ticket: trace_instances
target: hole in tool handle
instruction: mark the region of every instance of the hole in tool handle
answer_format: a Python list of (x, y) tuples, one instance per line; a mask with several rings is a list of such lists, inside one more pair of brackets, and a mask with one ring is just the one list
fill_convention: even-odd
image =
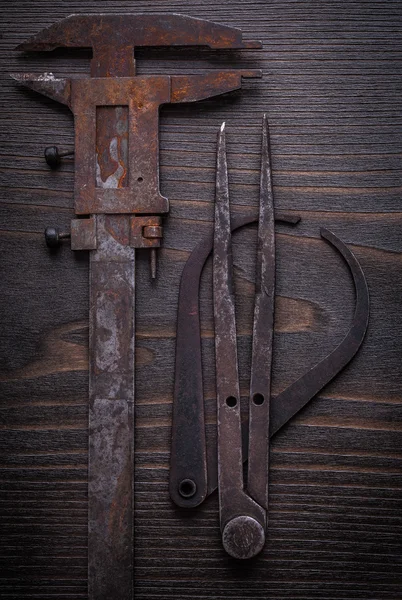
[(259, 393), (255, 393), (253, 397), (253, 403), (258, 406), (260, 406), (264, 403), (265, 399), (263, 395)]
[(197, 488), (196, 483), (191, 479), (184, 479), (179, 483), (178, 490), (180, 495), (184, 498), (191, 498), (196, 494)]

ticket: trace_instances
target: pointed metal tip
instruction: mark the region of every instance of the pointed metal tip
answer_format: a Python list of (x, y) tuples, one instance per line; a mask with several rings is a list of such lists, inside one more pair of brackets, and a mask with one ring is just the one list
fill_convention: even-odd
[(268, 116), (264, 112), (262, 122), (262, 168), (268, 169), (270, 171), (271, 167), (270, 162), (270, 156), (271, 152), (270, 143), (270, 133), (269, 129)]
[(264, 113), (262, 124), (261, 162), (260, 181), (260, 198), (259, 219), (260, 223), (258, 236), (261, 244), (264, 244), (263, 237), (268, 235), (273, 238), (274, 233), (273, 229), (274, 225), (274, 203), (272, 183), (271, 161), (270, 152), (270, 145), (268, 124), (267, 115)]
[(14, 50), (22, 52), (37, 51), (35, 52), (50, 51), (56, 49), (58, 46), (58, 44), (52, 41), (47, 41), (45, 34), (46, 30), (42, 30), (42, 31), (21, 43), (16, 46)]
[(37, 74), (31, 73), (9, 73), (10, 77), (17, 82), (28, 87), (33, 84), (35, 80), (39, 77)]
[(269, 126), (268, 115), (265, 113), (264, 112), (262, 121), (263, 133), (269, 134)]
[(155, 280), (156, 279), (157, 269), (157, 257), (156, 250), (155, 248), (151, 248), (150, 257), (150, 270), (151, 280)]
[(41, 74), (33, 73), (13, 73), (9, 75), (17, 82), (52, 99), (63, 104), (69, 105), (70, 103), (71, 89), (70, 80), (55, 77), (51, 72)]
[(221, 205), (227, 205), (228, 209), (229, 197), (227, 163), (226, 144), (225, 123), (223, 122), (219, 130), (217, 141), (216, 170), (215, 196), (216, 204), (216, 209)]
[(226, 145), (226, 125), (224, 121), (219, 129), (218, 136), (218, 152), (224, 150)]
[(221, 166), (220, 163), (219, 157), (222, 158), (225, 154), (225, 159), (223, 160), (226, 160), (226, 125), (224, 121), (219, 129), (217, 140), (217, 144), (218, 164), (218, 171)]
[(270, 149), (269, 130), (268, 119), (265, 113), (262, 120), (262, 167), (270, 169)]

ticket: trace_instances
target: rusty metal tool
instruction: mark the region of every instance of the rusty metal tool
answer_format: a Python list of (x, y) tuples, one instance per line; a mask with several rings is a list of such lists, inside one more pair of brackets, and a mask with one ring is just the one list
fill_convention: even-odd
[[(40, 32), (16, 48), (23, 51), (49, 51), (59, 47), (91, 47), (93, 52), (90, 78), (58, 78), (50, 73), (13, 75), (16, 80), (37, 91), (70, 107), (75, 117), (75, 211), (77, 215), (71, 226), (71, 249), (90, 251), (90, 363), (88, 544), (89, 564), (89, 599), (94, 600), (127, 600), (133, 598), (133, 519), (134, 427), (133, 423), (135, 320), (135, 248), (151, 249), (151, 275), (156, 276), (156, 248), (161, 245), (162, 231), (161, 216), (169, 211), (168, 200), (159, 191), (159, 108), (162, 104), (197, 101), (240, 88), (244, 77), (261, 77), (260, 70), (237, 70), (215, 71), (199, 75), (136, 75), (134, 49), (143, 46), (206, 46), (212, 49), (261, 48), (261, 42), (243, 40), (240, 30), (203, 20), (175, 14), (133, 14), (73, 15)], [(64, 235), (54, 228), (45, 232), (48, 245), (56, 245)], [(47, 163), (56, 167), (62, 154), (53, 147), (46, 152)]]
[[(225, 128), (223, 124), (219, 132), (217, 156), (213, 266), (213, 303), (214, 307), (218, 450), (218, 482), (220, 517), (223, 544), (228, 553), (238, 558), (249, 558), (261, 551), (265, 541), (266, 514), (268, 479), (269, 403), (272, 344), (275, 260), (273, 200), (271, 186), (267, 184), (267, 169), (264, 163), (262, 168), (258, 238), (258, 258), (256, 296), (254, 316), (252, 368), (250, 391), (253, 395), (250, 404), (249, 451), (249, 467), (248, 478), (254, 488), (245, 491), (243, 479), (242, 439), (234, 291), (232, 277), (231, 229), (226, 149)], [(264, 126), (263, 162), (267, 160), (267, 134)], [(253, 491), (257, 491), (257, 499), (253, 495)]]
[[(185, 265), (180, 288), (176, 356), (175, 389), (173, 416), (170, 492), (174, 503), (189, 508), (197, 506), (218, 487), (220, 504), (220, 518), (223, 546), (231, 556), (241, 559), (250, 558), (259, 553), (264, 546), (268, 503), (269, 439), (298, 412), (349, 363), (363, 342), (369, 320), (369, 294), (364, 274), (356, 258), (343, 242), (329, 230), (321, 229), (321, 236), (340, 252), (352, 273), (356, 294), (356, 306), (352, 324), (343, 341), (326, 357), (276, 397), (270, 397), (275, 269), (275, 252), (272, 185), (267, 121), (264, 116), (263, 126), (257, 268), (248, 422), (241, 426), (236, 334), (231, 259), (231, 232), (258, 219), (254, 216), (243, 216), (230, 219), (224, 126), (218, 136), (216, 193), (215, 233), (209, 235), (198, 244)], [(214, 246), (213, 272), (217, 401), (217, 447), (208, 448), (206, 443), (202, 386), (201, 342), (198, 303), (198, 293), (201, 271)], [(243, 463), (248, 460), (246, 487), (243, 481)], [(283, 214), (281, 220), (292, 221)]]
[[(213, 232), (211, 231), (197, 246), (187, 261), (181, 278), (177, 319), (175, 379), (172, 432), (170, 478), (170, 494), (176, 505), (188, 508), (198, 506), (216, 486), (217, 478), (215, 457), (212, 449), (206, 444), (205, 429), (201, 354), (201, 339), (199, 313), (199, 292), (201, 272), (213, 246)], [(268, 233), (272, 251), (274, 252), (271, 220), (273, 219), (273, 203), (269, 157), (269, 147), (268, 126), (265, 119), (263, 155), (264, 165), (261, 174), (261, 192), (263, 215), (261, 221), (263, 225), (260, 236), (262, 248), (263, 229)], [(274, 220), (295, 226), (300, 220), (298, 216), (278, 213)], [(232, 221), (234, 229), (256, 221), (255, 217), (234, 217)], [(270, 345), (269, 338), (273, 334), (268, 331), (266, 336), (260, 337), (262, 345), (258, 354), (258, 360), (263, 360), (263, 348)], [(227, 159), (221, 142), (218, 157), (220, 166), (224, 165)], [(266, 325), (261, 318), (256, 320), (256, 327), (265, 329)], [(219, 177), (226, 176), (225, 166), (219, 173)], [(258, 303), (265, 303), (267, 299), (260, 295)], [(222, 182), (217, 182), (217, 186), (222, 191)], [(268, 263), (264, 255), (264, 266)], [(264, 388), (270, 387), (266, 381)], [(268, 376), (262, 372), (263, 379)], [(221, 141), (225, 140), (222, 132)], [(265, 311), (260, 311), (261, 317)]]

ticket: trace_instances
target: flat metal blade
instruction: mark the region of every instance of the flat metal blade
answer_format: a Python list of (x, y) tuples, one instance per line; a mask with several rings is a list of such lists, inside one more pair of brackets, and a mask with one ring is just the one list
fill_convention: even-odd
[(225, 124), (222, 124), (218, 135), (216, 181), (214, 242), (213, 261), (213, 298), (214, 310), (216, 377), (218, 433), (218, 474), (221, 512), (226, 510), (227, 503), (230, 503), (233, 489), (242, 490), (243, 484), (240, 397), (238, 371), (235, 307), (232, 274), (231, 230), (226, 149)]
[(251, 497), (263, 507), (268, 508), (269, 439), (270, 398), (272, 351), (274, 320), (275, 280), (275, 232), (274, 205), (270, 156), (268, 121), (264, 114), (262, 128), (262, 148), (261, 163), (257, 266), (252, 346), (252, 360), (250, 384), (249, 413), (249, 436), (247, 490)]

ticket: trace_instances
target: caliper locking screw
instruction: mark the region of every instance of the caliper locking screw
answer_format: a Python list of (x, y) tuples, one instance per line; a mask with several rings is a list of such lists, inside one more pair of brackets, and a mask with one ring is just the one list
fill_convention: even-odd
[(60, 232), (58, 228), (54, 227), (47, 227), (44, 232), (46, 245), (50, 248), (56, 248), (60, 246), (62, 241), (71, 237), (71, 234), (66, 232)]
[(51, 169), (55, 169), (59, 167), (61, 163), (61, 159), (64, 157), (74, 155), (74, 150), (66, 151), (59, 151), (58, 146), (51, 146), (46, 148), (45, 147), (44, 155), (46, 162)]

